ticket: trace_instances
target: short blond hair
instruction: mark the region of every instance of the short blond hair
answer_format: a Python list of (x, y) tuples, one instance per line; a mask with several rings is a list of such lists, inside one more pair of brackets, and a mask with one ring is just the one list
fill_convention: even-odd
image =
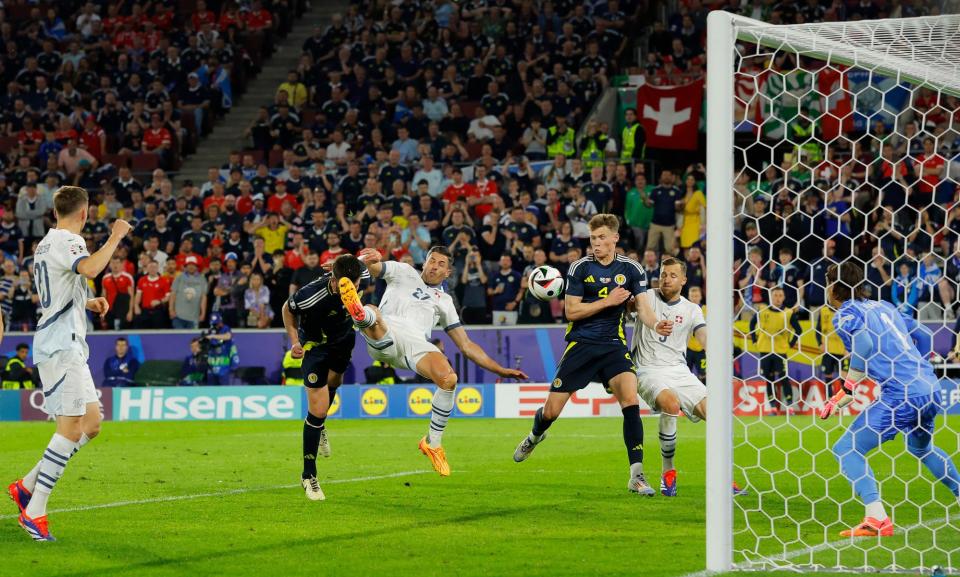
[(618, 233), (620, 222), (618, 217), (612, 214), (600, 213), (602, 214), (597, 214), (591, 218), (588, 224), (590, 230), (592, 231), (602, 227), (606, 227), (614, 233)]

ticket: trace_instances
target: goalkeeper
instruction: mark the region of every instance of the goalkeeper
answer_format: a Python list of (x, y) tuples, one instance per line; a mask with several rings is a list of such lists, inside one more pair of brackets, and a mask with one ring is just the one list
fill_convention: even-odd
[(893, 535), (894, 527), (881, 502), (877, 483), (865, 457), (870, 451), (902, 432), (905, 436), (908, 451), (922, 462), (935, 478), (947, 486), (955, 496), (960, 496), (960, 474), (948, 455), (932, 443), (936, 416), (942, 411), (939, 383), (927, 358), (930, 352), (931, 335), (911, 317), (902, 316), (891, 303), (862, 299), (863, 266), (850, 262), (829, 267), (826, 274), (827, 294), (830, 304), (838, 309), (833, 324), (846, 349), (851, 352), (850, 366), (841, 389), (819, 413), (824, 420), (852, 401), (854, 388), (867, 377), (876, 382), (880, 390), (878, 399), (863, 411), (832, 448), (845, 475), (866, 507), (866, 516), (860, 524), (840, 533), (845, 537)]

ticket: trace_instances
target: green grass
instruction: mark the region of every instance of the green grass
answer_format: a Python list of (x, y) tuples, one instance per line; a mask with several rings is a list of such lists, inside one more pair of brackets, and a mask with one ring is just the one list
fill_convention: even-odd
[[(104, 576), (255, 575), (499, 576), (684, 575), (704, 567), (704, 427), (682, 422), (678, 451), (681, 497), (642, 499), (626, 492), (627, 472), (618, 419), (561, 419), (551, 430), (551, 436), (525, 464), (513, 464), (510, 454), (530, 424), (524, 420), (452, 420), (445, 442), (454, 474), (446, 480), (435, 475), (415, 447), (426, 421), (334, 421), (329, 429), (334, 456), (318, 464), (327, 502), (308, 503), (299, 488), (300, 423), (294, 422), (153, 423), (105, 423), (103, 434), (73, 459), (51, 500), (51, 510), (205, 494), (196, 498), (50, 513), (56, 544), (35, 544), (16, 526), (12, 502), (0, 511), (1, 575), (91, 575)], [(816, 503), (815, 511), (831, 535), (863, 514), (829, 454), (810, 457), (842, 432), (838, 422), (826, 427), (809, 419), (795, 420), (804, 430), (770, 419), (746, 422), (750, 442), (769, 447), (761, 452), (767, 469), (800, 471), (815, 461), (817, 471), (830, 476), (830, 495), (843, 504)], [(756, 467), (735, 473), (752, 491), (742, 502), (754, 527), (766, 528), (757, 550), (768, 556), (796, 549), (824, 541), (824, 527), (811, 520), (800, 525), (778, 520), (772, 532), (764, 515), (782, 515), (785, 505), (796, 518), (811, 519), (810, 504), (800, 497), (791, 474), (762, 475)], [(6, 479), (12, 480), (35, 464), (54, 427), (43, 423), (0, 424), (0, 460)], [(893, 478), (882, 485), (887, 502), (904, 501), (893, 510), (899, 525), (916, 522), (917, 507), (904, 500), (904, 481)], [(915, 476), (916, 464), (908, 454), (894, 461), (880, 454), (872, 462), (879, 476)], [(934, 489), (939, 505), (930, 504), (932, 488), (927, 477), (910, 485), (909, 501), (924, 503), (924, 513), (951, 500), (945, 488)], [(863, 541), (844, 547), (840, 554), (847, 563), (864, 557), (881, 566), (889, 554)], [(654, 481), (660, 472), (655, 421), (646, 419), (648, 475)], [(937, 544), (946, 551), (960, 549), (956, 530), (939, 532)], [(756, 459), (757, 452), (741, 444), (736, 451), (739, 465)], [(803, 491), (821, 498), (825, 487), (803, 477)], [(956, 436), (946, 430), (937, 439), (949, 451), (956, 451)], [(754, 547), (755, 540), (741, 530), (736, 537), (738, 547)], [(818, 554), (793, 560), (822, 563), (829, 555)], [(786, 500), (769, 492), (771, 481), (783, 487)], [(931, 542), (930, 533), (911, 535), (911, 543)], [(897, 562), (912, 560), (901, 551)], [(785, 451), (770, 450), (771, 440)]]

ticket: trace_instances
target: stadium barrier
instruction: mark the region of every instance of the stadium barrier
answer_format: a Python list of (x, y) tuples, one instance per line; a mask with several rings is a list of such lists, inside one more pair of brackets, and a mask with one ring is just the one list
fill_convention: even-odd
[[(553, 379), (557, 360), (561, 357), (566, 344), (564, 340), (565, 325), (534, 325), (514, 327), (470, 326), (469, 333), (472, 339), (504, 366), (518, 367), (525, 371), (533, 382), (548, 382)], [(103, 383), (103, 362), (114, 353), (114, 344), (118, 336), (125, 336), (138, 360), (183, 360), (188, 353), (190, 339), (199, 335), (199, 331), (153, 331), (131, 332), (98, 331), (87, 336), (90, 352), (90, 367), (95, 384)], [(280, 329), (265, 330), (235, 330), (234, 337), (242, 366), (264, 366), (268, 383), (279, 383), (281, 360), (289, 345), (284, 331)], [(808, 321), (800, 321), (804, 331), (798, 347), (790, 353), (789, 374), (796, 382), (813, 379), (818, 346)], [(443, 342), (445, 352), (458, 373), (461, 383), (488, 383), (496, 381), (497, 376), (470, 362), (461, 355), (447, 335), (438, 331), (434, 334)], [(344, 377), (344, 382), (356, 384), (364, 381), (363, 370), (372, 364), (363, 339), (358, 337), (353, 354), (353, 360)], [(757, 375), (757, 349), (741, 335), (746, 326), (735, 325), (734, 343), (749, 353), (741, 356), (741, 375)], [(944, 353), (952, 348), (954, 334), (940, 322), (926, 325), (934, 334), (934, 349)], [(21, 342), (32, 343), (32, 333), (12, 333), (5, 334), (0, 354), (8, 357), (14, 354), (16, 345)], [(398, 370), (400, 377), (413, 377), (412, 371)], [(628, 339), (632, 334), (632, 329), (628, 329)]]
[[(105, 420), (142, 421), (298, 420), (305, 417), (307, 404), (305, 389), (299, 386), (200, 386), (196, 387), (138, 387), (97, 389)], [(356, 419), (385, 418), (429, 418), (434, 387), (421, 384), (399, 385), (344, 385), (339, 388), (329, 413), (330, 418)], [(458, 385), (453, 416), (457, 418), (530, 418), (546, 399), (550, 383), (484, 383)], [(0, 390), (0, 421), (42, 421), (50, 419), (42, 410), (43, 395), (41, 390)], [(621, 412), (616, 400), (595, 383), (573, 395), (563, 412), (563, 417), (619, 417)], [(760, 416), (765, 404), (766, 386), (764, 381), (734, 382), (734, 413), (741, 416)], [(822, 381), (812, 380), (794, 384), (800, 402), (798, 414), (811, 415), (822, 406), (827, 397)], [(948, 414), (960, 414), (960, 380), (942, 379), (942, 402)], [(863, 384), (856, 392), (856, 399), (846, 410), (852, 415), (859, 413), (876, 398), (873, 384)], [(647, 415), (654, 414), (641, 399), (641, 413)]]

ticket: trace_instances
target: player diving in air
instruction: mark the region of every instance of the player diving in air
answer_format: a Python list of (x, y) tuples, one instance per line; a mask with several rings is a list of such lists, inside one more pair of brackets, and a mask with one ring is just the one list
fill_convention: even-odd
[(26, 476), (10, 485), (7, 490), (20, 510), (19, 524), (35, 541), (55, 541), (48, 528), (46, 507), (50, 494), (73, 456), (100, 432), (101, 415), (98, 395), (87, 363), (89, 352), (86, 341), (87, 309), (103, 316), (109, 311), (106, 298), (88, 298), (88, 279), (95, 279), (107, 267), (114, 252), (131, 227), (125, 220), (113, 221), (111, 234), (103, 246), (92, 255), (88, 253), (85, 239), (79, 235), (87, 222), (89, 199), (86, 189), (64, 185), (54, 195), (54, 207), (57, 223), (40, 242), (35, 253), (34, 276), (42, 314), (34, 336), (33, 355), (43, 385), (44, 411), (56, 419), (56, 430), (38, 463)]
[(505, 368), (489, 357), (480, 346), (470, 340), (460, 321), (451, 296), (444, 291), (442, 283), (453, 271), (452, 255), (447, 248), (438, 246), (430, 249), (421, 273), (408, 264), (392, 261), (382, 262), (380, 251), (366, 248), (359, 256), (374, 277), (385, 280), (387, 287), (379, 306), (363, 305), (352, 280), (345, 277), (339, 278), (339, 291), (342, 302), (365, 338), (371, 357), (397, 368), (408, 368), (435, 383), (439, 389), (433, 395), (431, 419), (428, 433), (419, 443), (419, 450), (429, 458), (434, 469), (442, 476), (450, 476), (450, 470), (441, 441), (455, 401), (455, 389), (458, 378), (446, 357), (429, 339), (434, 326), (442, 327), (466, 357), (481, 367), (504, 378), (527, 379), (527, 375), (520, 370)]
[(331, 452), (325, 429), (325, 420), (336, 390), (342, 384), (343, 375), (351, 360), (356, 334), (351, 317), (342, 304), (339, 293), (339, 278), (349, 279), (355, 287), (370, 282), (370, 274), (358, 259), (351, 255), (342, 255), (333, 261), (332, 270), (302, 287), (287, 300), (282, 311), (284, 326), (291, 343), (291, 353), (294, 358), (303, 358), (302, 371), (308, 399), (308, 413), (303, 425), (303, 467), (301, 483), (309, 500), (324, 500), (325, 496), (317, 480), (316, 459), (318, 455), (329, 457)]
[(879, 398), (861, 413), (833, 447), (833, 452), (847, 478), (866, 507), (865, 517), (859, 525), (841, 532), (841, 536), (891, 536), (894, 532), (893, 520), (886, 513), (873, 472), (866, 461), (867, 454), (881, 444), (891, 440), (899, 433), (904, 434), (908, 451), (922, 462), (935, 478), (948, 487), (955, 496), (960, 496), (960, 474), (949, 456), (932, 442), (936, 416), (942, 411), (939, 383), (927, 358), (931, 349), (931, 334), (911, 317), (902, 314), (890, 303), (864, 299), (862, 290), (863, 274), (862, 264), (847, 262), (830, 266), (826, 273), (827, 295), (832, 307), (838, 309), (833, 321), (836, 330), (850, 356), (850, 365), (841, 388), (820, 411), (819, 418), (826, 419), (850, 403), (856, 386), (867, 377), (880, 388)]
[(642, 298), (647, 288), (646, 273), (639, 263), (617, 253), (619, 218), (611, 214), (597, 214), (589, 222), (592, 254), (573, 263), (568, 270), (564, 312), (570, 322), (566, 335), (567, 347), (560, 361), (545, 405), (536, 411), (531, 433), (521, 441), (514, 453), (514, 461), (521, 462), (527, 459), (538, 444), (544, 440), (547, 430), (558, 417), (572, 394), (596, 380), (607, 386), (618, 400), (623, 416), (623, 436), (630, 466), (629, 491), (652, 497), (655, 493), (643, 475), (643, 434), (635, 368), (627, 347), (624, 329), (624, 314), (630, 304), (634, 304), (641, 323), (661, 336), (670, 336), (673, 325), (672, 320), (658, 320), (648, 300)]
[[(677, 496), (677, 474), (674, 464), (677, 435), (677, 420), (681, 409), (691, 422), (706, 420), (707, 410), (706, 404), (707, 390), (703, 383), (690, 371), (685, 354), (691, 335), (706, 349), (706, 324), (702, 309), (680, 294), (687, 280), (685, 263), (670, 256), (661, 262), (659, 286), (638, 297), (638, 301), (644, 301), (654, 310), (656, 318), (673, 321), (673, 332), (666, 337), (646, 327), (638, 317), (631, 347), (636, 367), (640, 395), (650, 407), (659, 411), (659, 437), (662, 461), (660, 493), (668, 497)], [(746, 493), (734, 484), (733, 489), (735, 496)]]

